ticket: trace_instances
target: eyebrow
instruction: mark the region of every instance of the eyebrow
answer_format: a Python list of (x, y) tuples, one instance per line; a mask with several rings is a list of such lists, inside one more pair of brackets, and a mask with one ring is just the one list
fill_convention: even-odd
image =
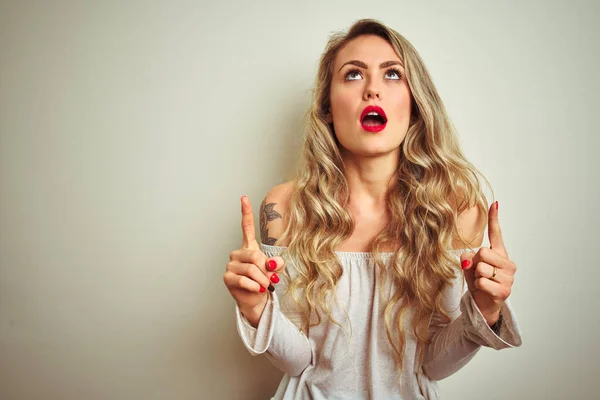
[[(352, 60), (343, 64), (338, 71), (338, 72), (345, 66), (350, 64), (353, 65), (357, 66), (364, 69), (368, 69), (368, 67), (364, 62), (357, 60)], [(404, 67), (400, 61), (385, 61), (385, 62), (380, 63), (379, 68), (383, 69), (392, 65), (400, 65)]]

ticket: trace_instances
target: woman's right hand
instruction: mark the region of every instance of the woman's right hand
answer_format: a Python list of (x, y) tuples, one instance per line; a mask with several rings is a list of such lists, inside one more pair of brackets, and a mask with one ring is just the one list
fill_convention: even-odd
[(274, 289), (271, 283), (275, 284), (279, 282), (278, 272), (283, 269), (285, 263), (282, 257), (275, 257), (269, 258), (261, 251), (255, 236), (255, 230), (252, 209), (249, 199), (244, 195), (241, 199), (242, 221), (242, 231), (243, 239), (241, 248), (230, 252), (230, 261), (227, 265), (223, 280), (242, 313), (253, 327), (257, 326), (267, 301), (268, 294), (267, 289), (272, 292)]

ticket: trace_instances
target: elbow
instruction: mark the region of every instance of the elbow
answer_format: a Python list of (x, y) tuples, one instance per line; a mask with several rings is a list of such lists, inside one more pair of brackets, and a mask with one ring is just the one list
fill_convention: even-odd
[(288, 375), (292, 377), (296, 377), (301, 375), (308, 366), (308, 364), (304, 365), (295, 365), (288, 369), (283, 371), (284, 372)]
[(301, 375), (308, 367), (311, 364), (312, 358), (311, 352), (309, 352), (302, 357), (299, 357), (296, 361), (291, 363), (286, 366), (287, 368), (282, 369), (285, 373), (292, 377), (296, 377)]
[(290, 377), (296, 377), (301, 375), (311, 363), (312, 359), (311, 351), (306, 352), (308, 353), (302, 355), (299, 357), (294, 357), (286, 360), (276, 359), (267, 352), (266, 355), (273, 365)]
[(446, 378), (452, 374), (451, 372), (447, 371), (445, 371), (441, 368), (437, 367), (423, 366), (423, 371), (428, 378), (433, 381), (440, 381)]
[(465, 366), (476, 354), (480, 350), (478, 346), (475, 350), (463, 355), (459, 359), (458, 355), (451, 357), (435, 358), (424, 363), (422, 369), (429, 378), (436, 381), (442, 380), (450, 376)]

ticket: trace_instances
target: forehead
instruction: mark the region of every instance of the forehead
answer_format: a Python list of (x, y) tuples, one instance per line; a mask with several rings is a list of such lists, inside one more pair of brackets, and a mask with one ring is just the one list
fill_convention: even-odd
[(335, 71), (347, 61), (354, 60), (364, 61), (368, 66), (378, 64), (383, 61), (387, 61), (394, 60), (401, 61), (391, 44), (381, 37), (374, 35), (362, 35), (350, 41), (340, 50), (336, 56), (334, 65)]

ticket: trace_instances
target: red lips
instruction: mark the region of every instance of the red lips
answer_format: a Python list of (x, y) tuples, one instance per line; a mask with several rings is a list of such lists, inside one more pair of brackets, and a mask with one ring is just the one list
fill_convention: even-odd
[[(361, 114), (360, 119), (361, 125), (364, 130), (371, 132), (379, 132), (383, 130), (386, 126), (387, 122), (387, 117), (383, 109), (378, 106), (370, 105), (365, 108)], [(382, 124), (378, 125), (365, 125), (363, 121), (369, 112), (370, 113), (375, 112), (381, 116), (384, 120)]]

